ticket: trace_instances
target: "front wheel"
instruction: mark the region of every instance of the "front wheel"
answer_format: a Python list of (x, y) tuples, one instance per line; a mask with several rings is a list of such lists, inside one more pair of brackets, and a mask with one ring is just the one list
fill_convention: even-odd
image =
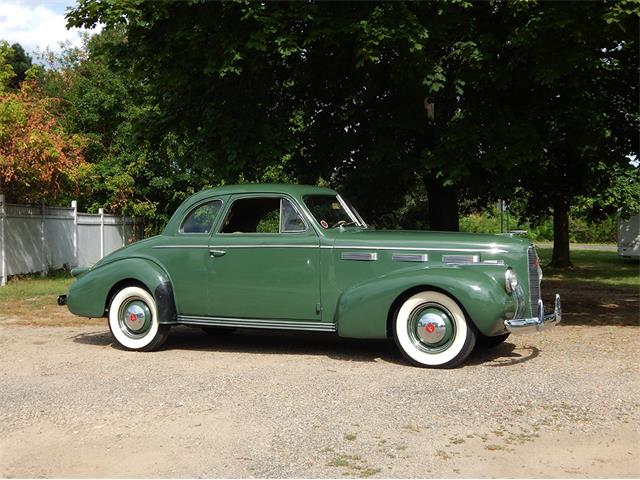
[(128, 286), (120, 290), (112, 299), (109, 310), (109, 327), (113, 336), (119, 345), (129, 350), (149, 351), (159, 348), (168, 336), (170, 325), (159, 325), (156, 303), (151, 294), (143, 288), (135, 286)]
[(452, 368), (463, 362), (469, 355), (474, 347), (476, 339), (474, 327), (468, 322), (464, 313), (459, 305), (450, 297), (442, 293), (433, 291), (422, 291), (405, 300), (396, 313), (393, 323), (394, 338), (401, 352), (409, 362), (420, 367), (443, 368)]

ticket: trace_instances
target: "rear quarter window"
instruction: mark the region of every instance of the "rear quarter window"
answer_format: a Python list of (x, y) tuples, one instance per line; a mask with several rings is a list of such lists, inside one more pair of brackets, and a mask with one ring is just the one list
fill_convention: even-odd
[(200, 205), (191, 210), (184, 219), (178, 233), (189, 234), (207, 234), (211, 232), (218, 214), (223, 203), (219, 200), (215, 200)]

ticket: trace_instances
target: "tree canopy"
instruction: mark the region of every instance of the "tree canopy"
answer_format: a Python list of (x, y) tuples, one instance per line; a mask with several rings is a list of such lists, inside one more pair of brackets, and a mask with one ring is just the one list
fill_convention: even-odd
[(639, 208), (638, 168), (628, 161), (638, 155), (638, 3), (633, 1), (567, 2), (209, 2), (198, 0), (166, 2), (81, 0), (67, 16), (69, 26), (90, 27), (99, 22), (105, 27), (81, 48), (68, 47), (59, 55), (48, 54), (48, 68), (33, 66), (20, 46), (0, 45), (0, 82), (13, 100), (26, 93), (21, 85), (38, 85), (29, 91), (34, 105), (45, 105), (55, 130), (80, 149), (66, 168), (90, 210), (101, 206), (163, 220), (187, 194), (204, 187), (228, 182), (279, 181), (327, 184), (345, 190), (374, 225), (457, 230), (459, 206), (507, 199), (520, 214), (534, 220), (552, 213), (555, 221), (554, 264), (568, 266), (568, 211), (578, 204), (583, 214), (593, 219), (622, 207)]
[(68, 17), (69, 25), (89, 27), (100, 21), (109, 29), (123, 28), (128, 42), (118, 48), (118, 62), (129, 67), (158, 107), (156, 137), (170, 134), (189, 146), (191, 164), (210, 166), (225, 179), (256, 179), (274, 165), (298, 179), (315, 183), (320, 177), (348, 189), (375, 218), (403, 204), (405, 193), (422, 187), (427, 193), (430, 228), (457, 229), (457, 203), (460, 193), (492, 199), (527, 197), (525, 213), (533, 216), (553, 210), (557, 236), (554, 263), (568, 265), (568, 210), (577, 197), (600, 191), (638, 152), (638, 44), (638, 5), (632, 2), (434, 3), (391, 2), (385, 3), (126, 2), (115, 4), (93, 0), (82, 0)]

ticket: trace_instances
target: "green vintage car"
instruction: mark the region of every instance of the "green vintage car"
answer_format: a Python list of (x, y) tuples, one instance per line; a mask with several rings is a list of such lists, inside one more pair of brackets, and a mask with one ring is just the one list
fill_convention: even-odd
[(236, 328), (249, 328), (333, 332), (344, 337), (371, 338), (393, 338), (408, 362), (423, 367), (453, 367), (464, 361), (475, 346), (493, 346), (505, 340), (510, 333), (538, 331), (561, 321), (560, 297), (556, 295), (554, 312), (545, 314), (540, 296), (541, 271), (535, 248), (524, 239), (493, 235), (416, 231), (384, 231), (371, 229), (348, 201), (331, 189), (299, 185), (230, 185), (199, 192), (183, 202), (160, 235), (132, 244), (105, 257), (90, 268), (77, 268), (72, 272), (78, 279), (59, 300), (75, 314), (86, 317), (106, 317), (114, 339), (127, 350), (155, 350), (165, 341), (172, 325), (199, 326), (210, 332), (227, 332)]

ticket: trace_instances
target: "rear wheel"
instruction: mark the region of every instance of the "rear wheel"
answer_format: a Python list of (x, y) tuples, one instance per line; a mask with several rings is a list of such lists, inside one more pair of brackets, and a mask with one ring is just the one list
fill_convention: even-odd
[(159, 348), (168, 336), (170, 325), (159, 325), (156, 303), (151, 294), (143, 288), (136, 286), (129, 286), (121, 289), (112, 299), (109, 310), (109, 327), (113, 336), (119, 345), (128, 350), (149, 351)]
[(452, 368), (463, 362), (471, 352), (475, 344), (476, 336), (474, 327), (468, 321), (460, 306), (450, 297), (442, 293), (433, 291), (422, 291), (405, 300), (396, 313), (393, 323), (394, 338), (400, 350), (407, 360), (416, 366), (438, 368)]

